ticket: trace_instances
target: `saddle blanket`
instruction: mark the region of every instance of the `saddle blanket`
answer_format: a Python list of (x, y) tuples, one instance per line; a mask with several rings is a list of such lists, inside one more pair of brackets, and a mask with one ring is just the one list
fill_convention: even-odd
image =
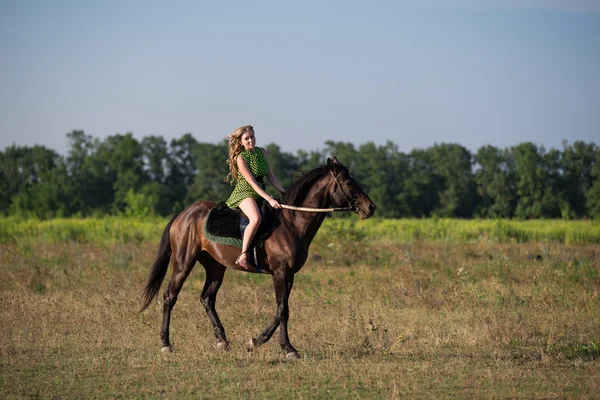
[[(207, 238), (214, 242), (242, 248), (242, 241), (243, 233), (249, 222), (248, 218), (238, 209), (231, 209), (223, 201), (214, 206), (210, 211), (205, 221), (204, 228), (204, 233)], [(265, 241), (271, 233), (273, 223), (270, 217), (270, 212), (265, 208), (269, 206), (264, 204), (261, 208), (262, 222), (258, 229), (252, 244), (257, 247), (263, 247)]]

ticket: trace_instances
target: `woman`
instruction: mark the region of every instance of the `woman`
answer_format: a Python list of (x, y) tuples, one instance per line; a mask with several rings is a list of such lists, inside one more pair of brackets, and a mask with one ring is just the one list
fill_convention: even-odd
[(249, 219), (249, 223), (245, 230), (243, 237), (242, 251), (235, 263), (246, 269), (249, 267), (247, 252), (261, 221), (259, 206), (266, 199), (273, 208), (280, 209), (281, 205), (265, 191), (264, 177), (266, 176), (270, 183), (281, 193), (285, 192), (269, 165), (266, 151), (262, 148), (254, 146), (256, 141), (253, 127), (249, 125), (237, 128), (234, 133), (228, 136), (229, 142), (229, 156), (227, 162), (231, 171), (225, 180), (237, 181), (235, 188), (226, 203), (228, 207), (233, 208), (239, 207)]

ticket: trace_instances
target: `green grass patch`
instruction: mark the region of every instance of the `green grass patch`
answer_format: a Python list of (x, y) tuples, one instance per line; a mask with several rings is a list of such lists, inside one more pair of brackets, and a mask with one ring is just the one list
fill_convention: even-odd
[[(398, 242), (430, 241), (437, 242), (468, 243), (483, 241), (502, 243), (552, 242), (570, 244), (600, 244), (600, 224), (592, 221), (546, 220), (517, 221), (513, 220), (463, 220), (430, 218), (432, 219), (379, 219), (375, 218), (366, 220), (327, 218), (316, 236), (316, 241), (334, 248), (338, 252), (342, 246), (352, 246), (368, 241), (379, 241), (384, 240)], [(147, 241), (159, 240), (168, 219), (156, 217), (148, 218), (109, 217), (103, 218), (37, 220), (3, 216), (0, 220), (0, 243), (13, 243), (17, 241), (30, 240), (56, 244), (68, 242), (85, 243), (141, 243)], [(349, 247), (345, 250), (354, 251)]]

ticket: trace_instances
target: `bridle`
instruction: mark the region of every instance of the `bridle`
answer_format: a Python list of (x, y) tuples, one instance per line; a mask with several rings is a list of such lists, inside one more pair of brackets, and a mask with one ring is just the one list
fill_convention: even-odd
[(358, 207), (356, 204), (355, 205), (352, 197), (348, 195), (348, 194), (344, 189), (338, 178), (339, 174), (338, 175), (338, 176), (334, 175), (334, 177), (336, 184), (344, 195), (349, 206), (349, 207), (346, 208), (351, 211), (356, 212), (360, 209)]

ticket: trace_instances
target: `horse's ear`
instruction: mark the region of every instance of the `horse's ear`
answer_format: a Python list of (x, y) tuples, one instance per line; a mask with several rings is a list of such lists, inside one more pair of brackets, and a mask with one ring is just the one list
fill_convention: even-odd
[(333, 159), (333, 163), (334, 163), (338, 164), (339, 162), (336, 156), (334, 156)]
[(327, 158), (327, 164), (330, 171), (333, 172), (334, 176), (336, 176), (338, 175), (338, 171), (337, 164), (339, 164), (337, 161), (336, 157), (334, 156), (333, 160), (329, 158)]

